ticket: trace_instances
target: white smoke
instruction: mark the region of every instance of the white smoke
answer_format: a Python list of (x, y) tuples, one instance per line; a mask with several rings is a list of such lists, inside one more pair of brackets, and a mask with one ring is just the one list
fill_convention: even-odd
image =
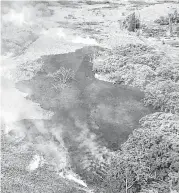
[(36, 170), (40, 165), (40, 167), (43, 166), (44, 160), (42, 159), (44, 158), (38, 155), (34, 155), (30, 163), (27, 168), (28, 171), (32, 171)]
[[(63, 176), (69, 180), (73, 181), (85, 187), (87, 187), (86, 183), (81, 180), (79, 176), (72, 171), (69, 161), (69, 154), (62, 137), (61, 128), (48, 128), (52, 131), (48, 131), (45, 127), (44, 120), (50, 120), (53, 115), (53, 112), (42, 109), (40, 105), (29, 100), (26, 97), (32, 93), (29, 88), (23, 88), (25, 93), (20, 92), (15, 85), (16, 82), (25, 80), (29, 80), (34, 77), (43, 64), (31, 63), (32, 62), (44, 55), (58, 54), (72, 52), (87, 45), (97, 45), (97, 42), (89, 37), (83, 38), (61, 28), (52, 28), (46, 29), (42, 26), (39, 34), (39, 38), (28, 47), (21, 56), (19, 56), (12, 58), (12, 53), (7, 53), (3, 58), (3, 64), (1, 70), (1, 79), (2, 77), (1, 92), (2, 99), (1, 102), (1, 119), (5, 127), (4, 126), (5, 135), (11, 134), (11, 130), (16, 135), (12, 137), (22, 140), (26, 135), (33, 133), (33, 131), (27, 131), (26, 125), (20, 123), (23, 119), (29, 120), (35, 127), (37, 131), (36, 132), (42, 135), (49, 134), (56, 138), (57, 142), (52, 139), (46, 140), (42, 137), (42, 140), (35, 144), (36, 150), (47, 156), (43, 158), (37, 154), (33, 155), (32, 160), (29, 160), (29, 165), (27, 165), (27, 171), (33, 171), (42, 166), (45, 160), (42, 159), (48, 159), (45, 161), (52, 161), (59, 171), (63, 171)], [(35, 15), (33, 7), (27, 7), (22, 4), (21, 6), (14, 8), (13, 6), (4, 14), (2, 19), (5, 24), (9, 25), (13, 25), (19, 29), (23, 30), (35, 23), (39, 24)], [(73, 101), (74, 95), (66, 99), (65, 105), (69, 106), (69, 101)], [(91, 144), (90, 148), (95, 148), (94, 155), (97, 148), (92, 147), (96, 145)], [(24, 68), (27, 72), (27, 74), (23, 72)], [(87, 136), (83, 132), (83, 133), (86, 140)], [(78, 95), (74, 90), (73, 94)], [(91, 136), (90, 140), (93, 141), (93, 137)], [(34, 140), (32, 135), (30, 140)], [(87, 146), (87, 143), (82, 145)], [(6, 38), (12, 38), (7, 36)], [(65, 97), (65, 93), (62, 97)]]

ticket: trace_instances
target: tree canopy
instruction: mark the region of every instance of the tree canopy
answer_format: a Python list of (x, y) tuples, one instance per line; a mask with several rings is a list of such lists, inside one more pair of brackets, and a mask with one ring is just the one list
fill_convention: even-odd
[(122, 146), (120, 151), (115, 155), (111, 164), (110, 170), (108, 173), (107, 182), (106, 184), (109, 192), (124, 192), (128, 193), (144, 191), (145, 189), (150, 190), (156, 190), (161, 193), (168, 192), (171, 190), (179, 190), (179, 117), (170, 113), (154, 113), (146, 116), (140, 120), (141, 128), (134, 130), (133, 134), (129, 138)]

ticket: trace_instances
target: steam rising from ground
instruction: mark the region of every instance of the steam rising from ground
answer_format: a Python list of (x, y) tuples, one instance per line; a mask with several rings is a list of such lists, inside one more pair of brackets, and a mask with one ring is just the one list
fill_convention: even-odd
[[(72, 171), (68, 151), (63, 141), (62, 135), (63, 131), (61, 126), (51, 128), (45, 127), (45, 121), (50, 120), (53, 115), (53, 112), (42, 109), (39, 104), (33, 102), (26, 98), (31, 95), (31, 90), (28, 88), (22, 88), (27, 91), (27, 93), (23, 93), (16, 89), (15, 84), (16, 82), (33, 78), (43, 65), (43, 63), (31, 62), (39, 58), (43, 55), (57, 54), (71, 52), (86, 45), (97, 45), (96, 41), (88, 37), (86, 38), (75, 35), (70, 32), (66, 33), (60, 28), (51, 28), (45, 29), (42, 25), (36, 35), (40, 37), (30, 44), (20, 56), (12, 57), (14, 53), (6, 53), (6, 55), (2, 56), (4, 58), (1, 70), (2, 84), (1, 92), (2, 96), (1, 120), (4, 127), (3, 135), (8, 138), (18, 143), (27, 137), (27, 145), (35, 143), (34, 147), (38, 153), (33, 155), (27, 166), (27, 170), (30, 172), (38, 169), (38, 167), (42, 167), (45, 162), (50, 163), (55, 166), (61, 175), (86, 187), (88, 186)], [(31, 27), (33, 28), (36, 24), (39, 25), (39, 20), (37, 17), (37, 8), (35, 9), (31, 5), (25, 6), (24, 2), (13, 3), (3, 7), (3, 24), (7, 25), (11, 25), (20, 29)], [(98, 153), (96, 145), (97, 145), (94, 141), (95, 136), (91, 134), (89, 130), (76, 122), (83, 132), (82, 131), (77, 140), (81, 142), (81, 146), (84, 146), (90, 150), (95, 157)], [(28, 119), (35, 128), (34, 131), (31, 126), (29, 127), (24, 123), (21, 122)], [(11, 40), (11, 36), (6, 38)], [(88, 139), (88, 134), (91, 137)], [(97, 159), (101, 159), (101, 155), (100, 157)]]

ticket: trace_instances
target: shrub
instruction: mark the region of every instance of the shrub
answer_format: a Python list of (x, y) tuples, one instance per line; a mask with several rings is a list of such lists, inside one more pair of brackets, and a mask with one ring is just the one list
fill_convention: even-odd
[(176, 83), (170, 80), (158, 79), (155, 80), (147, 85), (145, 91), (145, 96), (144, 103), (148, 105), (152, 105), (155, 109), (161, 109), (162, 111), (169, 112), (178, 113), (179, 111), (179, 83)]
[(179, 23), (179, 16), (177, 10), (176, 10), (171, 13), (169, 13), (167, 17), (164, 17), (162, 16), (158, 19), (153, 22), (160, 24), (161, 25), (169, 25), (170, 23), (170, 19), (172, 23)]
[(99, 73), (101, 72), (104, 73), (109, 73), (113, 72), (120, 71), (122, 67), (126, 66), (128, 64), (139, 64), (146, 65), (154, 69), (159, 65), (161, 60), (161, 56), (157, 53), (158, 54), (154, 53), (154, 52), (153, 48), (140, 44), (135, 45), (133, 44), (126, 44), (128, 45), (115, 47), (112, 51), (108, 51), (106, 54), (106, 56), (101, 56), (95, 59), (94, 61), (94, 65), (93, 70)]
[(141, 24), (140, 23), (139, 15), (138, 17), (135, 12), (131, 14), (126, 17), (122, 24), (122, 27), (128, 30), (129, 31), (135, 32), (138, 28), (139, 29)]
[(157, 75), (157, 77), (158, 77), (165, 80), (171, 80), (175, 82), (178, 82), (179, 80), (179, 64), (177, 63), (166, 63), (168, 64), (163, 64), (157, 67), (156, 71)]
[(64, 67), (60, 67), (60, 69), (53, 73), (50, 73), (46, 76), (53, 78), (55, 82), (53, 85), (53, 88), (57, 89), (55, 90), (60, 90), (66, 87), (68, 85), (66, 85), (70, 80), (74, 79), (75, 75), (74, 71), (72, 69), (68, 69)]
[(121, 150), (113, 157), (108, 175), (104, 184), (108, 190), (107, 192), (127, 192), (134, 193), (141, 192), (146, 189), (150, 192), (149, 190), (155, 190), (160, 193), (169, 192), (169, 190), (178, 190), (179, 180), (179, 123), (179, 117), (170, 113), (154, 113), (146, 116), (140, 120), (141, 127), (135, 130), (129, 138), (122, 146)]
[(63, 83), (67, 83), (69, 80), (73, 79), (75, 75), (73, 70), (72, 69), (68, 69), (64, 67), (60, 67), (60, 69), (53, 73), (49, 73), (48, 76), (48, 77), (52, 77), (53, 78), (57, 81), (59, 81)]

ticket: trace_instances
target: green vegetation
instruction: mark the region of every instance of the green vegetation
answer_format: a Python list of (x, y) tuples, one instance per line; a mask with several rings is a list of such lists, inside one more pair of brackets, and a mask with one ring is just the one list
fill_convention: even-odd
[(161, 16), (159, 19), (155, 20), (155, 22), (161, 25), (169, 25), (170, 23), (170, 19), (171, 21), (171, 22), (176, 24), (179, 23), (179, 16), (177, 10), (176, 10), (172, 13), (168, 14), (168, 17)]
[(101, 74), (105, 76), (110, 80), (115, 82), (119, 82), (139, 88), (144, 91), (145, 95), (144, 103), (147, 105), (150, 105), (157, 109), (167, 112), (171, 112), (175, 113), (179, 112), (179, 82), (178, 84), (179, 76), (179, 64), (170, 61), (165, 54), (156, 51), (154, 48), (140, 44), (141, 45), (135, 45), (127, 44), (129, 45), (116, 47), (114, 51), (110, 52), (108, 51), (105, 58), (99, 62), (98, 58), (94, 62), (94, 68), (93, 68), (96, 73)]
[[(169, 10), (161, 3), (161, 10), (154, 5), (139, 1), (129, 3), (116, 1), (113, 5), (110, 1), (88, 1), (84, 2), (60, 1), (58, 2), (2, 2), (2, 55), (12, 60), (12, 66), (17, 64), (17, 68), (2, 76), (13, 77), (14, 82), (30, 80), (27, 87), (28, 94), (27, 98), (39, 103), (44, 109), (53, 110), (55, 114), (52, 119), (47, 121), (41, 120), (20, 120), (26, 122), (20, 126), (23, 132), (14, 129), (6, 135), (2, 127), (1, 143), (2, 159), (1, 157), (2, 192), (6, 193), (11, 192), (17, 193), (48, 192), (72, 193), (89, 192), (89, 189), (63, 176), (69, 172), (76, 172), (76, 178), (82, 179), (90, 188), (94, 189), (94, 193), (179, 193), (179, 64), (177, 55), (178, 49), (174, 50), (172, 44), (167, 46), (167, 40), (177, 44), (179, 33), (179, 18), (177, 9), (170, 13), (163, 14), (162, 10)], [(133, 104), (129, 101), (128, 105), (116, 102), (115, 107), (99, 105), (90, 115), (86, 113), (87, 105), (92, 106), (100, 100), (96, 94), (96, 90), (100, 90), (97, 85), (93, 85), (88, 95), (94, 95), (94, 101), (88, 104), (87, 97), (73, 85), (68, 84), (75, 78), (75, 72), (69, 68), (61, 67), (55, 72), (55, 68), (49, 71), (45, 69), (55, 61), (50, 60), (46, 66), (39, 58), (44, 55), (49, 55), (69, 52), (83, 46), (79, 37), (83, 31), (87, 43), (92, 38), (105, 48), (99, 51), (94, 60), (93, 71), (97, 74), (112, 82), (137, 87), (144, 92), (145, 97), (143, 101), (144, 105), (149, 106), (157, 111), (144, 117), (140, 121), (140, 126), (132, 132), (127, 141), (115, 151), (110, 150), (102, 143), (97, 121), (102, 122), (108, 121), (112, 123), (117, 120), (127, 122), (129, 117), (125, 117), (123, 111), (135, 114), (138, 104)], [(43, 163), (38, 165), (36, 169), (31, 171), (27, 168), (35, 155), (42, 157)], [(79, 54), (78, 60), (72, 57), (74, 63), (85, 63), (87, 59)], [(121, 107), (118, 118), (112, 109)], [(85, 106), (85, 111), (78, 112), (77, 105)], [(79, 97), (86, 99), (85, 104), (80, 102)], [(106, 103), (112, 99), (104, 96)], [(116, 46), (111, 46), (113, 37)], [(68, 30), (57, 30), (63, 26)], [(69, 63), (63, 55), (65, 65)], [(94, 134), (90, 127), (94, 129), (93, 123), (96, 128)], [(80, 73), (84, 74), (85, 69), (81, 68)], [(109, 124), (110, 135), (112, 133), (111, 124)], [(63, 108), (64, 115), (58, 110)], [(58, 68), (61, 63), (56, 61)], [(30, 90), (34, 90), (32, 97)], [(128, 130), (124, 126), (122, 131)], [(115, 89), (114, 85), (108, 84)], [(104, 129), (103, 124), (100, 129)]]
[(121, 27), (128, 30), (129, 31), (134, 32), (139, 29), (140, 29), (141, 25), (139, 16), (137, 16), (137, 15), (135, 12), (127, 16), (123, 22), (122, 23)]
[(166, 112), (179, 113), (179, 84), (178, 82), (174, 82), (171, 80), (166, 80), (156, 79), (156, 80), (150, 83), (146, 86), (145, 93), (145, 98), (144, 100), (145, 104), (150, 105), (152, 105), (155, 109), (159, 109)]
[(109, 193), (116, 192), (124, 192), (128, 193), (137, 192), (145, 192), (151, 190), (155, 190), (160, 193), (167, 193), (171, 190), (178, 190), (179, 188), (179, 122), (179, 117), (170, 113), (153, 113), (155, 114), (148, 115), (140, 120), (141, 127), (138, 129), (136, 129), (126, 142), (121, 146), (121, 151), (117, 152), (111, 163), (110, 171), (107, 176), (106, 182), (104, 184)]
[[(143, 44), (125, 44), (120, 46), (116, 46), (113, 50), (107, 50), (102, 53), (98, 57), (94, 59), (94, 65), (93, 70), (98, 74), (115, 83), (124, 84), (140, 88), (144, 93), (145, 97), (143, 101), (145, 105), (152, 106), (155, 110), (159, 112), (145, 116), (140, 121), (140, 127), (134, 130), (126, 142), (121, 147), (121, 149), (113, 154), (111, 163), (107, 170), (108, 172), (101, 185), (102, 187), (99, 192), (112, 193), (171, 193), (179, 191), (179, 106), (179, 63), (162, 50), (155, 48), (155, 45), (147, 44), (147, 41), (143, 41)], [(165, 36), (168, 29), (172, 35), (175, 35), (175, 28), (178, 22), (178, 15), (176, 11), (174, 13), (166, 18), (161, 17), (160, 20), (155, 21), (155, 26), (149, 33), (150, 28), (146, 27), (142, 24), (142, 34), (144, 37), (150, 35), (154, 37), (161, 37)], [(160, 47), (157, 41), (156, 43), (156, 48)], [(174, 28), (171, 29), (171, 23)]]
[(61, 89), (67, 86), (66, 83), (67, 83), (72, 79), (74, 79), (75, 75), (74, 71), (72, 69), (68, 69), (64, 67), (59, 67), (61, 68), (57, 71), (53, 73), (50, 73), (46, 76), (53, 78), (55, 82), (55, 84), (53, 84), (53, 87), (57, 90)]

